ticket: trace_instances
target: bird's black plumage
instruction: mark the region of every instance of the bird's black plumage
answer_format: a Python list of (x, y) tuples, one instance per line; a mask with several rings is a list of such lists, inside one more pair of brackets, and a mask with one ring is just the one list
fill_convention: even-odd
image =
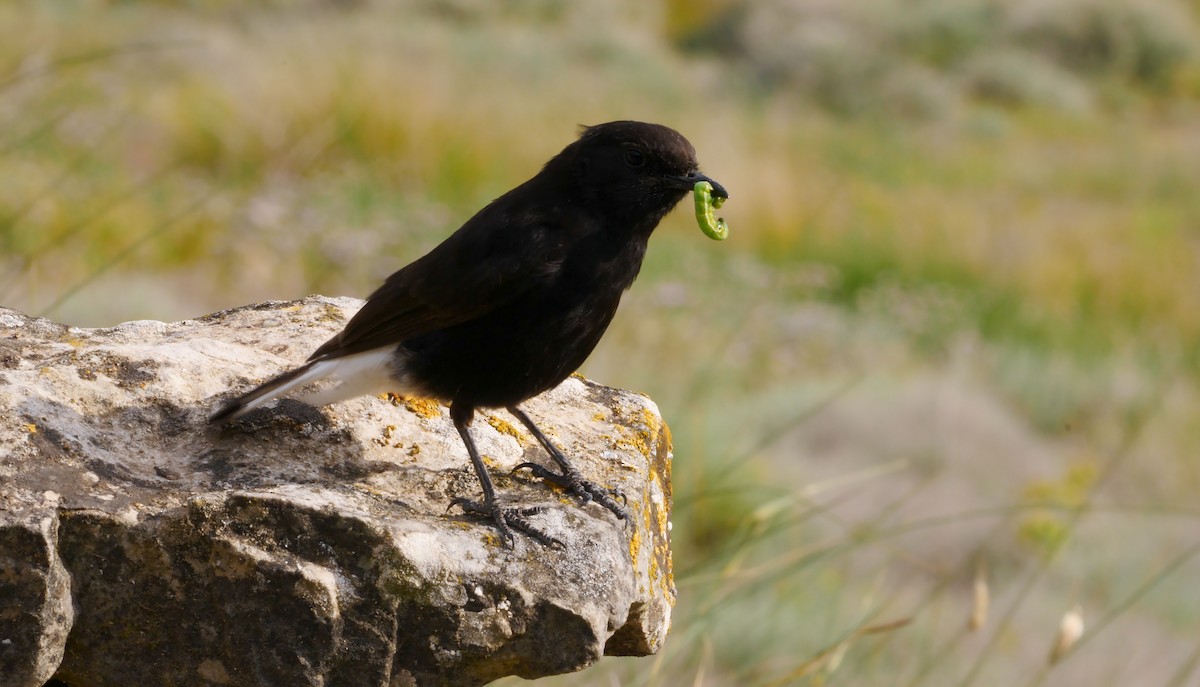
[(285, 373), (222, 407), (210, 419), (222, 422), (307, 383), (333, 378), (340, 386), (306, 397), (321, 404), (389, 388), (448, 402), (456, 426), (467, 447), (484, 491), (484, 502), (460, 501), (466, 511), (490, 516), (510, 540), (512, 526), (546, 543), (554, 541), (524, 520), (523, 511), (498, 506), (489, 477), (467, 429), (476, 407), (506, 407), (534, 434), (564, 471), (560, 476), (536, 465), (527, 465), (535, 474), (573, 489), (584, 501), (594, 499), (621, 517), (626, 515), (611, 493), (584, 480), (517, 405), (563, 381), (585, 361), (612, 320), (621, 297), (640, 271), (649, 237), (662, 218), (700, 181), (711, 181), (716, 196), (727, 197), (724, 188), (699, 172), (693, 147), (682, 135), (662, 125), (620, 121), (585, 128), (580, 137), (547, 163), (539, 174), (490, 203), (432, 251), (390, 276), (343, 329), (314, 352), (305, 366)]

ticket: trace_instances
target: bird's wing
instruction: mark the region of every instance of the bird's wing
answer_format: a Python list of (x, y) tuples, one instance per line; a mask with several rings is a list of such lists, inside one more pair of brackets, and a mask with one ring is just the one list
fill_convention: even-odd
[(484, 210), (431, 252), (393, 274), (372, 295), (341, 332), (326, 342), (313, 353), (310, 359), (340, 357), (395, 344), (414, 337), (476, 318), (498, 308), (532, 287), (552, 281), (561, 267), (570, 237), (579, 227), (546, 217), (514, 217), (510, 214)]

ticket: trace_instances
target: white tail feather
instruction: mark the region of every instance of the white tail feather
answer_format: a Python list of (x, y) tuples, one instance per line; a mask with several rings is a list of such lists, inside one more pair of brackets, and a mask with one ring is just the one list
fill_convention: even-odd
[(420, 394), (408, 380), (396, 358), (396, 348), (388, 347), (336, 358), (315, 361), (277, 377), (225, 405), (210, 417), (210, 421), (218, 422), (239, 417), (303, 386), (328, 380), (333, 384), (301, 396), (300, 400), (315, 405), (325, 405), (365, 395), (392, 391), (398, 393)]
[(389, 392), (403, 393), (413, 391), (405, 378), (397, 379), (396, 348), (391, 347), (317, 362), (314, 367), (326, 366), (321, 377), (338, 381), (336, 385), (320, 389), (301, 396), (300, 400), (318, 406), (325, 405), (365, 395)]

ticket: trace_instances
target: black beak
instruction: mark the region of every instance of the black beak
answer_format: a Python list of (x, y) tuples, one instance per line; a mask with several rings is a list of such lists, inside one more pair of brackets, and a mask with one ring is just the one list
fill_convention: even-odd
[(679, 188), (691, 191), (697, 182), (704, 181), (708, 182), (713, 186), (712, 196), (719, 198), (728, 199), (729, 195), (727, 191), (721, 184), (709, 177), (696, 170), (686, 176), (678, 177), (668, 177), (673, 181), (679, 184)]

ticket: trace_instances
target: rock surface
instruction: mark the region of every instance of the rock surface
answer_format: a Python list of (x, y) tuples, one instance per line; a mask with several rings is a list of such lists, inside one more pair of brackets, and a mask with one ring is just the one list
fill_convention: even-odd
[(478, 495), (478, 484), (445, 407), (429, 401), (370, 396), (319, 410), (291, 400), (225, 428), (209, 427), (204, 419), (219, 401), (306, 358), (362, 304), (358, 300), (312, 297), (298, 302), (261, 304), (176, 323), (132, 322), (108, 329), (80, 330), (0, 308), (0, 686), (39, 686), (53, 676), (75, 687), (182, 685), (479, 685), (512, 673), (529, 678), (583, 669), (603, 655), (646, 655), (658, 651), (667, 633), (674, 596), (669, 546), (670, 436), (651, 400), (574, 378), (523, 405), (589, 478), (624, 491), (633, 520), (626, 526), (596, 504), (582, 506), (548, 485), (507, 473), (525, 459), (550, 464), (536, 442), (504, 411), (482, 411), (471, 429), (506, 501), (549, 507), (534, 520), (566, 545), (548, 549), (522, 536), (507, 550), (493, 527), (446, 509), (452, 497)]

